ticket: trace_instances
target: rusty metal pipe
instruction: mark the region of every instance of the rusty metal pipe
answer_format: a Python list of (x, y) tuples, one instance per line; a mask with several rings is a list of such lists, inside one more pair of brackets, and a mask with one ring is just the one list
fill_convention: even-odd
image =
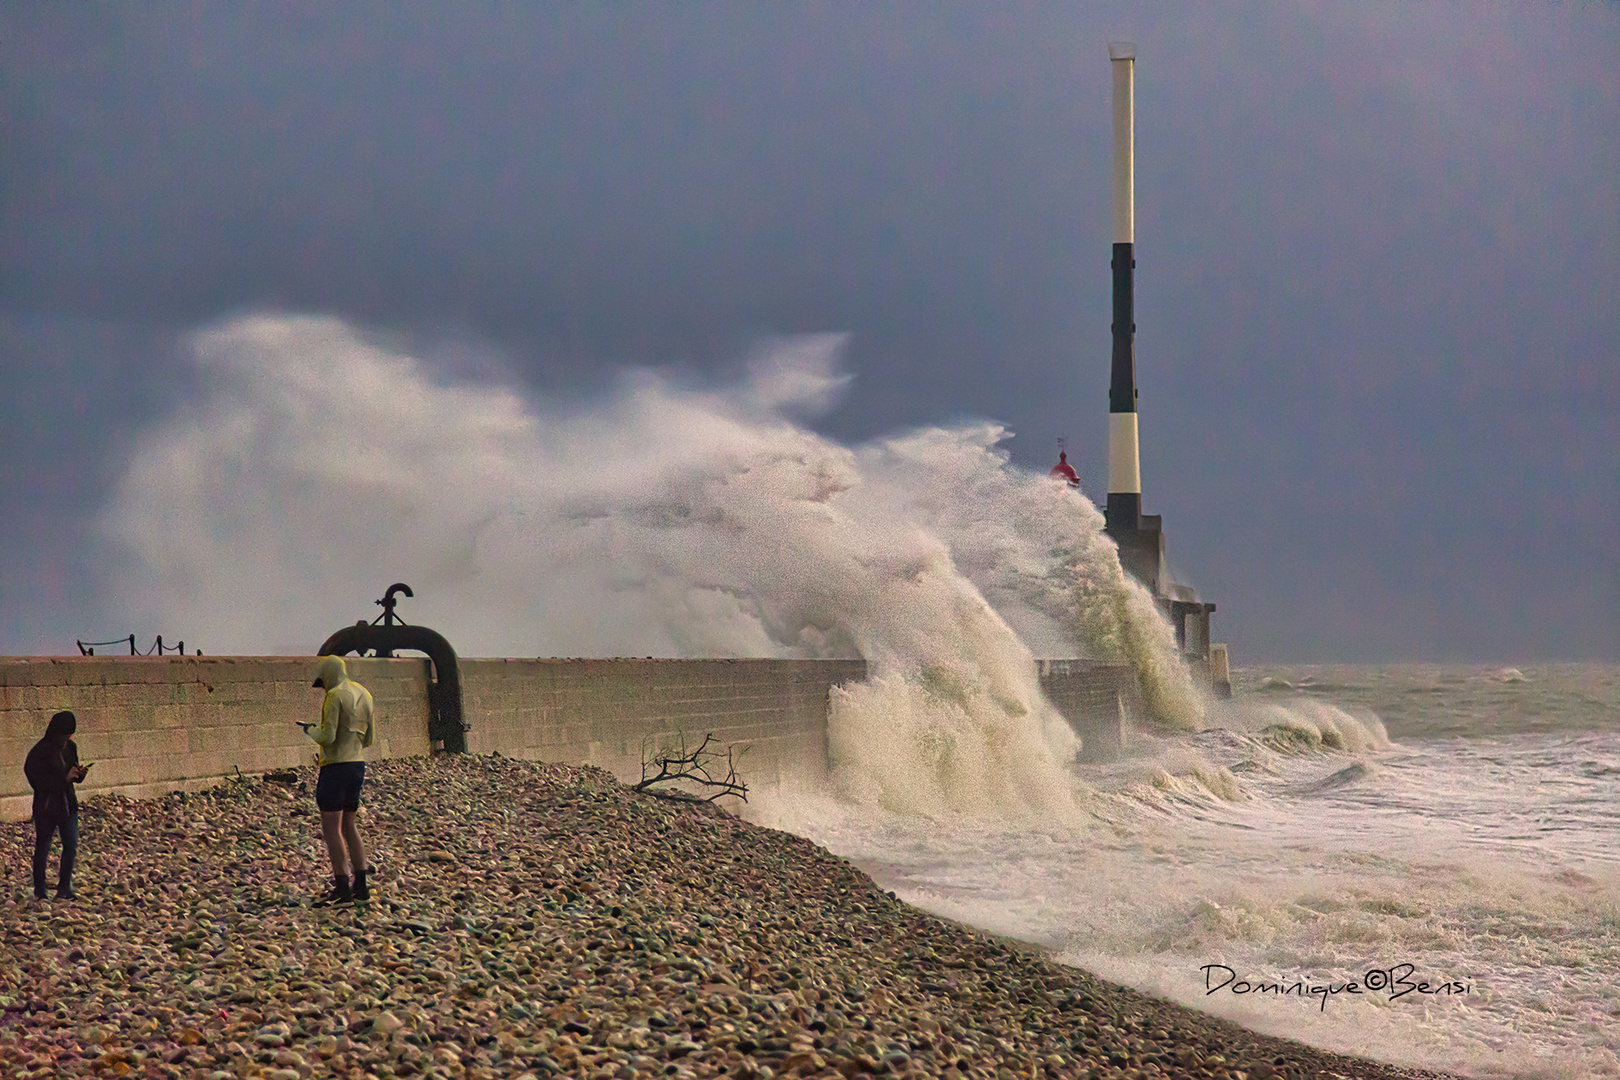
[(447, 640), (435, 631), (421, 626), (401, 624), (377, 625), (362, 622), (335, 632), (322, 645), (317, 655), (344, 655), (351, 652), (361, 654), (369, 648), (381, 656), (389, 656), (398, 648), (426, 653), (433, 666), (434, 681), (429, 685), (429, 740), (442, 740), (445, 752), (466, 753), (467, 745), (457, 655)]

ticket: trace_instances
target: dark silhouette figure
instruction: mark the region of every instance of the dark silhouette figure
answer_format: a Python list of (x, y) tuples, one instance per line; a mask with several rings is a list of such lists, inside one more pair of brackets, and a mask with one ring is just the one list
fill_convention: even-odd
[(32, 867), (35, 899), (46, 900), (46, 874), (49, 852), (55, 832), (61, 831), (63, 848), (56, 895), (58, 899), (73, 900), (72, 877), (77, 851), (79, 808), (74, 785), (83, 780), (89, 767), (79, 765), (77, 748), (72, 738), (76, 731), (76, 716), (70, 711), (60, 711), (51, 718), (44, 736), (30, 751), (25, 759), (24, 772), (34, 792), (32, 816), (37, 831)]

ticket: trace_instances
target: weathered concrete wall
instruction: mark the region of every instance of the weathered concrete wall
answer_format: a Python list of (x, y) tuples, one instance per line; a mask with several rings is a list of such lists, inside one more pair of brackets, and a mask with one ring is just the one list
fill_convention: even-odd
[(691, 750), (711, 731), (720, 748), (736, 747), (739, 774), (751, 785), (766, 785), (793, 774), (816, 779), (826, 774), (826, 720), (830, 687), (865, 679), (865, 662), (762, 659), (666, 660), (609, 659), (531, 660), (474, 659), (461, 661), (469, 751), (606, 768), (624, 781), (640, 780), (643, 751), (671, 747), (682, 732)]
[[(605, 767), (625, 781), (639, 780), (644, 751), (669, 747), (683, 733), (690, 750), (712, 731), (721, 752), (735, 748), (739, 773), (750, 786), (763, 786), (792, 775), (813, 780), (825, 774), (827, 706), (830, 687), (865, 679), (864, 661), (733, 660), (466, 660), (460, 663), (469, 752)], [(0, 658), (0, 819), (27, 818), (32, 802), (21, 763), (55, 711), (71, 708), (79, 717), (80, 756), (97, 763), (80, 793), (117, 792), (135, 798), (206, 786), (236, 772), (251, 774), (313, 762), (314, 747), (295, 724), (316, 719), (322, 694), (312, 687), (314, 657), (140, 657)], [(1140, 707), (1131, 669), (1071, 661), (1041, 661), (1042, 682), (1054, 703), (1083, 737), (1085, 759), (1106, 760), (1122, 750), (1129, 718)], [(426, 755), (429, 663), (425, 658), (349, 659), (350, 671), (375, 695), (379, 717), (373, 759)]]
[[(69, 708), (78, 716), (80, 757), (95, 762), (80, 795), (112, 791), (136, 798), (209, 785), (239, 768), (244, 775), (313, 762), (314, 746), (294, 723), (317, 720), (323, 693), (312, 687), (314, 659), (282, 657), (98, 657), (0, 658), (0, 818), (16, 821), (31, 814), (31, 793), (21, 766), (54, 712)], [(426, 659), (349, 659), (353, 673), (370, 689), (380, 708), (374, 755), (382, 758), (428, 754)]]
[[(865, 678), (861, 661), (723, 660), (468, 660), (460, 662), (470, 752), (606, 767), (624, 780), (640, 779), (643, 747), (664, 748), (683, 735), (692, 749), (711, 731), (722, 752), (735, 746), (740, 775), (752, 786), (795, 774), (813, 777), (826, 773), (826, 709), (831, 685)], [(55, 711), (71, 708), (78, 716), (81, 756), (96, 763), (80, 793), (114, 792), (136, 797), (210, 784), (240, 769), (245, 775), (312, 762), (314, 748), (295, 723), (316, 719), (322, 695), (312, 687), (314, 658), (71, 657), (67, 658), (0, 658), (0, 819), (28, 817), (32, 800), (21, 763)], [(380, 725), (372, 758), (428, 755), (427, 659), (349, 659), (350, 671), (374, 694)]]
[(1037, 662), (1042, 686), (1048, 698), (1082, 738), (1081, 760), (1090, 762), (1115, 760), (1125, 750), (1128, 732), (1134, 718), (1144, 714), (1139, 686), (1134, 671), (1127, 665), (1110, 665), (1078, 660), (1042, 660)]

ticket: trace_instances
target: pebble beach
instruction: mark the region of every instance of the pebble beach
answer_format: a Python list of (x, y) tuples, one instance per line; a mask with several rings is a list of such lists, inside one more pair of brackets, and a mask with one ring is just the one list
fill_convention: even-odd
[(756, 826), (711, 803), (638, 793), (601, 770), (489, 757), (446, 756), (370, 763), (360, 825), (373, 857), (373, 900), (353, 907), (311, 908), (330, 880), (312, 796), (315, 768), (229, 780), (206, 791), (139, 801), (94, 794), (83, 801), (76, 901), (32, 901), (28, 877), (33, 825), (0, 824), (0, 855), (8, 869), (0, 915), (0, 1075), (11, 1077), (424, 1077), (893, 1076), (997, 1077), (1425, 1078), (1440, 1074), (1352, 1059), (1269, 1037), (1052, 963), (1036, 949), (979, 932), (898, 902), (853, 865), (800, 837)]

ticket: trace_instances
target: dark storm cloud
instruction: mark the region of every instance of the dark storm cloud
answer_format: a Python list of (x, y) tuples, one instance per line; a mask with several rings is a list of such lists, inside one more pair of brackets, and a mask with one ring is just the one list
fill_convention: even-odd
[(1019, 462), (1044, 468), (1054, 436), (1067, 435), (1093, 497), (1102, 497), (1109, 245), (1108, 39), (1138, 41), (1138, 343), (1147, 509), (1165, 513), (1172, 563), (1221, 604), (1222, 633), (1248, 654), (1342, 658), (1611, 656), (1620, 650), (1620, 473), (1611, 450), (1620, 421), (1620, 21), (1612, 7), (1496, 10), (1360, 6), (1089, 7), (246, 5), (82, 7), (17, 4), (0, 15), (7, 156), (0, 191), (0, 309), (9, 384), (3, 505), (28, 527), (5, 539), (0, 652), (61, 646), (64, 627), (99, 622), (85, 525), (127, 440), (186, 385), (172, 335), (232, 311), (264, 306), (342, 314), (368, 324), (486, 342), (538, 387), (583, 387), (625, 362), (727, 365), (756, 334), (847, 329), (856, 388), (824, 427), (847, 438), (974, 413), (1010, 423)]
[[(289, 16), (283, 8), (207, 8), (90, 34), (48, 21), (24, 106), (25, 162), (11, 207), (15, 302), (52, 305), (71, 292), (106, 312), (202, 319), (241, 302), (330, 307), (374, 319), (457, 318), (519, 336), (580, 337), (585, 353), (629, 322), (659, 333), (734, 334), (737, 319), (823, 325), (831, 308), (844, 317), (915, 301), (915, 268), (949, 252), (991, 256), (1010, 272), (1014, 238), (1043, 236), (1056, 206), (1039, 158), (1072, 158), (1072, 87), (1019, 73), (1050, 70), (1054, 45), (1022, 40), (972, 14), (943, 15), (919, 28), (897, 14), (852, 18), (744, 6), (612, 14), (585, 8), (502, 8), (481, 19), (450, 5), (399, 12), (358, 6)], [(936, 265), (929, 293), (963, 297), (983, 276), (974, 262)], [(980, 76), (962, 75), (997, 37), (1013, 48)], [(1076, 218), (1072, 196), (1061, 193), (1065, 218)]]
[(104, 569), (86, 535), (88, 525), (117, 482), (141, 424), (163, 407), (164, 386), (172, 380), (172, 337), (157, 327), (12, 313), (0, 319), (0, 362), (4, 367), (4, 393), (0, 393), (0, 509), (5, 524), (0, 536), (0, 655), (26, 651), (72, 651), (75, 637), (97, 640), (115, 622), (114, 635), (130, 633), (119, 612), (107, 611), (100, 599), (105, 587)]

